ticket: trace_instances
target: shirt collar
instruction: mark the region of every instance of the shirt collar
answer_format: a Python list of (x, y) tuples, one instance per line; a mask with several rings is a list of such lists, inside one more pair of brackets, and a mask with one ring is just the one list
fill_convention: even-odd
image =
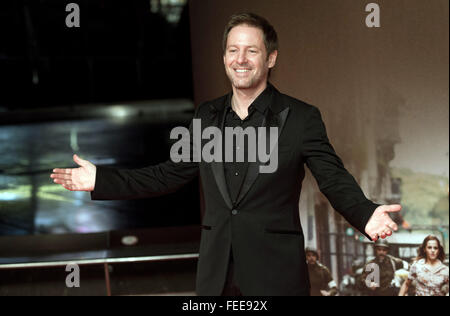
[(442, 261), (438, 260), (438, 263), (433, 267), (430, 266), (426, 264), (426, 260), (423, 258), (416, 262), (421, 265), (426, 269), (431, 272), (435, 273), (442, 269), (446, 267), (447, 266), (443, 264)]
[[(261, 113), (264, 114), (267, 108), (270, 106), (273, 93), (273, 87), (268, 81), (266, 89), (256, 98), (250, 106), (251, 107), (248, 108), (253, 107)], [(233, 92), (229, 92), (226, 104), (227, 110), (231, 110), (231, 97), (232, 99)]]

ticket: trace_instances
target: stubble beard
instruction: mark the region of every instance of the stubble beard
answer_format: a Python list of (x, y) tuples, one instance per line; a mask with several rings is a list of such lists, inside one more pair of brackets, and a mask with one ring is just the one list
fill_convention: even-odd
[(232, 86), (237, 89), (248, 89), (256, 87), (259, 83), (259, 82), (263, 80), (264, 74), (265, 73), (257, 73), (247, 78), (237, 78), (234, 73), (234, 69), (230, 68), (232, 69), (227, 68), (226, 71), (228, 77)]
[(254, 78), (240, 79), (230, 77), (230, 81), (233, 87), (237, 88), (238, 89), (248, 89), (254, 86), (254, 82), (255, 82)]

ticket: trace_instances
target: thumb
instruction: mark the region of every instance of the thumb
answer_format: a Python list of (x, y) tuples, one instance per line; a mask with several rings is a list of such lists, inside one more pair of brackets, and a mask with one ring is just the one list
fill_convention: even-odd
[(387, 212), (399, 212), (402, 208), (402, 206), (398, 204), (395, 204), (391, 205), (386, 205), (384, 210)]
[(87, 162), (87, 161), (82, 159), (78, 156), (75, 154), (74, 153), (73, 158), (74, 162), (78, 164), (80, 166), (85, 166)]

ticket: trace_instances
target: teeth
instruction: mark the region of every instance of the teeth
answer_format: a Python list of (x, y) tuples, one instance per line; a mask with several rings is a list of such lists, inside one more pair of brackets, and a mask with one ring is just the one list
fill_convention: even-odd
[(241, 73), (249, 72), (251, 70), (248, 70), (236, 69), (236, 72)]

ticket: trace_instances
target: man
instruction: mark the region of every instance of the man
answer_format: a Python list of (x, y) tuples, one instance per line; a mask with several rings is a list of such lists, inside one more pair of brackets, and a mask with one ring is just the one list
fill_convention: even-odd
[(310, 248), (306, 248), (305, 252), (307, 261), (310, 281), (311, 288), (310, 295), (313, 296), (336, 296), (338, 292), (337, 290), (337, 286), (331, 275), (329, 269), (318, 261), (319, 257), (318, 252), (314, 249)]
[[(223, 131), (227, 127), (255, 128), (260, 127), (273, 127), (278, 129), (278, 160), (276, 172), (262, 174), (259, 167), (265, 164), (261, 161), (237, 162), (205, 161), (176, 163), (170, 160), (158, 165), (135, 170), (118, 170), (95, 166), (75, 155), (73, 160), (82, 167), (71, 169), (55, 169), (51, 177), (67, 189), (90, 191), (93, 200), (142, 198), (171, 192), (191, 181), (199, 172), (205, 199), (205, 213), (202, 223), (202, 233), (197, 275), (197, 294), (205, 295), (309, 295), (309, 285), (303, 238), (299, 215), (299, 201), (302, 181), (305, 175), (304, 163), (311, 169), (319, 184), (320, 188), (335, 208), (354, 226), (373, 240), (391, 235), (397, 227), (387, 213), (400, 211), (400, 206), (379, 206), (367, 200), (352, 176), (347, 172), (328, 141), (324, 125), (317, 108), (280, 93), (268, 81), (269, 71), (275, 66), (278, 52), (277, 34), (271, 25), (263, 18), (253, 14), (240, 14), (232, 17), (225, 29), (223, 61), (233, 90), (228, 95), (199, 105), (193, 118), (201, 120), (202, 131), (209, 127), (216, 127)], [(233, 157), (245, 148), (235, 145), (232, 149)], [(196, 149), (190, 154), (195, 156)]]
[[(397, 295), (398, 289), (397, 290), (394, 283), (395, 271), (402, 269), (408, 264), (399, 258), (388, 255), (389, 249), (388, 241), (379, 239), (375, 243), (374, 248), (376, 257), (370, 261), (365, 265), (361, 281), (363, 282), (363, 288), (365, 288), (365, 294), (371, 296), (393, 296)], [(374, 264), (379, 272), (379, 280), (366, 280), (371, 277), (368, 275), (374, 271)]]

